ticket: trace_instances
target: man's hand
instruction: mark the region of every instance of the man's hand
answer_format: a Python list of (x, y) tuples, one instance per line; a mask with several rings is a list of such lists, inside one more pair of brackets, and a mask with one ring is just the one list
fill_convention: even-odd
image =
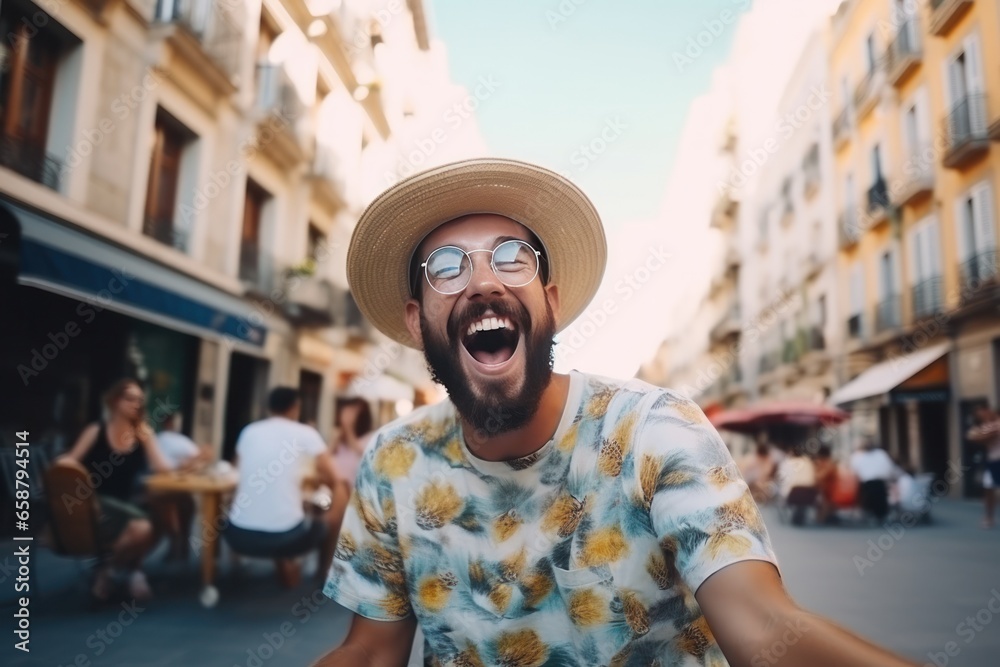
[(856, 636), (828, 620), (800, 609), (788, 596), (774, 567), (764, 561), (743, 561), (726, 567), (709, 577), (696, 592), (696, 598), (721, 649), (733, 667), (757, 667), (762, 664), (772, 664), (779, 658), (782, 665), (807, 665), (814, 667), (915, 667), (915, 663), (908, 662)]
[(417, 624), (414, 617), (392, 622), (371, 620), (354, 614), (348, 635), (341, 646), (319, 660), (313, 667), (343, 667), (349, 665), (353, 667), (405, 667), (410, 655)]

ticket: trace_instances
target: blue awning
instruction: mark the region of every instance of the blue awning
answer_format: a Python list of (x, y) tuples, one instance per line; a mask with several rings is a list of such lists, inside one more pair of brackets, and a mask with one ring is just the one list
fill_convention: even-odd
[(223, 338), (259, 347), (264, 345), (267, 333), (250, 304), (235, 296), (138, 255), (6, 201), (21, 223), (21, 238), (19, 282), (57, 291), (100, 307), (121, 312), (169, 326), (214, 338)]

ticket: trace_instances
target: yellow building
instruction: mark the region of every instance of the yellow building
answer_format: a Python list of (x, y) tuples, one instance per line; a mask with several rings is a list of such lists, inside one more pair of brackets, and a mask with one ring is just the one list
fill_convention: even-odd
[(1000, 35), (1000, 6), (995, 2), (947, 0), (851, 0), (843, 3), (833, 21), (830, 49), (830, 80), (835, 103), (833, 129), (839, 216), (840, 311), (846, 314), (842, 386), (831, 399), (852, 410), (857, 432), (874, 436), (905, 464), (943, 476), (950, 466), (964, 470), (964, 492), (974, 493), (980, 477), (974, 471), (974, 450), (963, 438), (974, 401), (997, 402), (1000, 362), (1000, 292), (998, 288), (996, 188), (1000, 185), (1000, 149), (991, 142), (1000, 138)]

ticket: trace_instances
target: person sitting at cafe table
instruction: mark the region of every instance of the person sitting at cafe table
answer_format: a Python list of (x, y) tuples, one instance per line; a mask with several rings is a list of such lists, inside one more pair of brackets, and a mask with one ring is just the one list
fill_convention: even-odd
[[(157, 519), (156, 526), (166, 532), (171, 544), (168, 558), (185, 561), (189, 558), (191, 528), (195, 510), (194, 496), (186, 492), (161, 492), (151, 495), (150, 501)], [(161, 429), (157, 434), (157, 442), (172, 471), (191, 472), (211, 461), (212, 453), (210, 449), (199, 446), (181, 431), (182, 415), (178, 412), (169, 412), (161, 422)]]
[[(298, 567), (292, 559), (318, 548), (320, 552), (320, 562), (316, 577), (322, 581), (330, 567), (341, 522), (348, 499), (345, 485), (341, 484), (331, 455), (321, 435), (314, 428), (299, 422), (301, 402), (298, 390), (290, 387), (277, 387), (271, 391), (268, 401), (269, 417), (246, 426), (237, 438), (236, 451), (239, 480), (228, 522), (222, 534), (235, 553), (253, 557), (274, 558), (283, 584), (293, 586), (299, 577)], [(324, 512), (315, 507), (307, 517), (304, 511), (303, 480), (310, 460), (314, 463), (318, 479), (332, 490), (332, 502)]]
[(137, 380), (126, 378), (116, 382), (104, 396), (105, 418), (86, 427), (81, 433), (71, 450), (59, 458), (77, 461), (85, 466), (94, 481), (100, 508), (99, 538), (110, 547), (110, 559), (96, 571), (91, 591), (95, 598), (104, 602), (110, 597), (116, 580), (122, 574), (126, 578), (129, 594), (138, 601), (151, 597), (150, 586), (141, 568), (143, 561), (155, 544), (155, 532), (147, 511), (135, 503), (134, 496), (140, 476), (148, 467), (157, 472), (165, 472), (171, 468), (160, 450), (153, 430), (146, 421), (145, 393)]

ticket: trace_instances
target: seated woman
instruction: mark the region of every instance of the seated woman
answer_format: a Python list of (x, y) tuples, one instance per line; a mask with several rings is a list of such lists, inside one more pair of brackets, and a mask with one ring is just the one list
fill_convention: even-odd
[(814, 463), (816, 482), (820, 495), (820, 503), (817, 518), (818, 523), (826, 523), (835, 518), (835, 509), (834, 496), (837, 484), (838, 467), (832, 456), (831, 447), (824, 445), (818, 449)]
[(104, 396), (106, 420), (90, 424), (82, 432), (71, 450), (61, 457), (79, 462), (91, 471), (100, 507), (100, 539), (110, 545), (111, 557), (96, 573), (91, 592), (99, 600), (108, 600), (116, 577), (120, 572), (126, 575), (130, 595), (138, 600), (148, 599), (151, 595), (149, 584), (141, 568), (143, 560), (155, 544), (153, 527), (146, 512), (132, 500), (140, 474), (150, 467), (157, 472), (166, 471), (169, 467), (158, 447), (153, 431), (145, 421), (145, 395), (138, 381), (126, 378), (115, 383)]

